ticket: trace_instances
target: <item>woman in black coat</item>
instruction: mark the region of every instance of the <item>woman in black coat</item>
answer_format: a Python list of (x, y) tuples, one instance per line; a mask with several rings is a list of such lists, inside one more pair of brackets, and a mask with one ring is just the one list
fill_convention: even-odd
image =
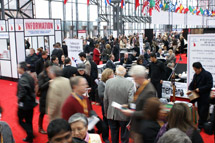
[(43, 126), (43, 120), (44, 116), (46, 113), (46, 98), (49, 86), (50, 77), (49, 79), (48, 75), (47, 70), (50, 65), (51, 67), (51, 63), (50, 61), (46, 61), (44, 65), (44, 69), (43, 72), (40, 73), (38, 79), (38, 83), (40, 95), (40, 108), (39, 123), (39, 132), (43, 134), (47, 134), (46, 133), (43, 129), (42, 124)]

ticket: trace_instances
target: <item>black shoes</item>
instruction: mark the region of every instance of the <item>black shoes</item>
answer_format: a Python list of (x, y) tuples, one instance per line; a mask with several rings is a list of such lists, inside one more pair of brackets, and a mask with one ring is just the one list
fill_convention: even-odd
[(23, 141), (25, 142), (32, 143), (33, 141), (33, 137), (32, 139), (28, 138), (24, 138)]

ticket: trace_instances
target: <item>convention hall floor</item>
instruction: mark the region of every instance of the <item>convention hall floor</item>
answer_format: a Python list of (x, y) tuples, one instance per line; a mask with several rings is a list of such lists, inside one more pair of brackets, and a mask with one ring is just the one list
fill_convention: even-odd
[[(26, 137), (26, 135), (25, 133), (19, 125), (18, 123), (17, 112), (17, 96), (16, 98), (17, 83), (15, 82), (3, 80), (0, 80), (0, 104), (3, 108), (3, 115), (1, 120), (5, 121), (9, 124), (12, 129), (13, 135), (15, 139), (16, 143), (23, 143), (22, 139)], [(39, 111), (39, 107), (37, 106), (34, 110), (33, 126), (34, 130), (35, 140), (34, 138), (34, 143), (46, 143), (48, 140), (46, 135), (39, 134), (38, 131), (38, 123)], [(201, 132), (201, 134), (203, 138), (205, 143), (214, 143), (214, 136), (210, 136), (206, 134), (203, 132)], [(101, 110), (100, 106), (93, 105), (93, 108), (101, 118), (102, 114), (101, 116)], [(48, 122), (48, 121), (46, 115), (44, 123), (44, 127), (46, 130)]]

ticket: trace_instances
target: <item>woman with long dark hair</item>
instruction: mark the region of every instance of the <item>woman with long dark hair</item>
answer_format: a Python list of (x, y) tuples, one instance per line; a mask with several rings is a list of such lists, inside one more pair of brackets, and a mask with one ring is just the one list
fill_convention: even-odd
[(200, 135), (193, 123), (190, 117), (191, 117), (189, 107), (184, 103), (175, 103), (171, 110), (169, 114), (168, 121), (160, 130), (157, 136), (156, 141), (157, 142), (162, 135), (167, 131), (170, 129), (174, 128), (178, 128), (179, 129), (188, 135), (189, 138), (191, 139), (192, 143), (203, 143), (202, 137)]
[(40, 95), (40, 108), (39, 123), (39, 132), (43, 134), (47, 134), (46, 133), (43, 128), (42, 125), (43, 127), (43, 120), (44, 116), (46, 113), (46, 98), (49, 86), (50, 77), (49, 79), (48, 74), (48, 69), (51, 65), (51, 62), (50, 61), (46, 61), (44, 65), (44, 69), (43, 72), (40, 73), (38, 78), (38, 82)]

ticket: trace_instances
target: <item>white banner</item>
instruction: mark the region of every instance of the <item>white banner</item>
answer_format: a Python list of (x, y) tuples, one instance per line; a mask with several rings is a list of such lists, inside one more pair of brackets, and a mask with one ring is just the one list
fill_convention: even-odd
[[(187, 92), (187, 85), (186, 83), (176, 82), (175, 81), (176, 89), (176, 94), (175, 92), (176, 97), (179, 97), (188, 98), (186, 94)], [(170, 99), (170, 96), (174, 95), (173, 94), (173, 89), (171, 85), (171, 82), (169, 81), (163, 81), (162, 88), (162, 96), (163, 98), (167, 98)]]
[(188, 72), (188, 78), (187, 83), (189, 84), (192, 80), (194, 73), (194, 71), (192, 65), (195, 62), (201, 62), (201, 63), (203, 66), (203, 68), (211, 73), (213, 77), (213, 83), (215, 86), (215, 63), (214, 65), (215, 59), (215, 34), (191, 34), (189, 35), (188, 36), (188, 62), (187, 66)]
[(24, 26), (25, 32), (25, 36), (41, 36), (54, 35), (54, 21), (52, 20), (46, 20), (40, 19), (42, 20), (34, 19), (24, 19)]
[(118, 38), (118, 36), (117, 31), (113, 31), (113, 36), (114, 38)]
[(83, 52), (83, 43), (81, 39), (65, 39), (66, 44), (68, 47), (68, 55), (70, 59), (71, 57), (72, 65), (72, 66), (76, 66), (76, 64), (81, 63), (80, 58), (79, 60), (79, 55), (77, 55), (81, 52)]
[(140, 51), (140, 55), (143, 55), (143, 37), (141, 33), (139, 36)]

